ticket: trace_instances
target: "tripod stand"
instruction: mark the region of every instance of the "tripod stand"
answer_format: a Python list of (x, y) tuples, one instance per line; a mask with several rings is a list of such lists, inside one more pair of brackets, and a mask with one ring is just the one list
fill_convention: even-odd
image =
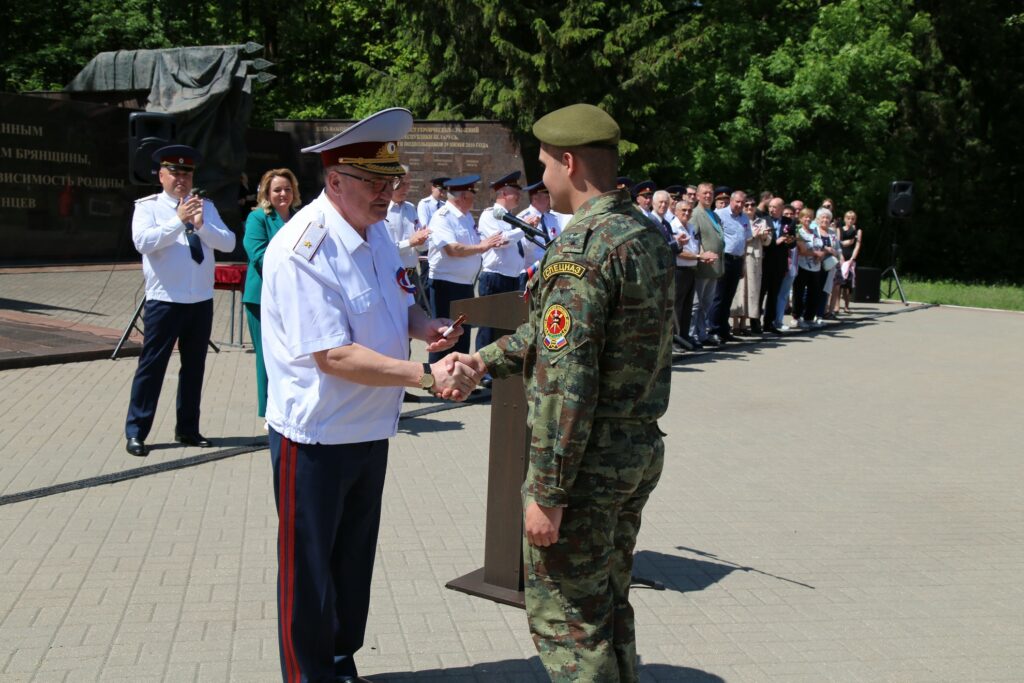
[[(144, 331), (138, 327), (137, 323), (142, 313), (142, 310), (146, 301), (144, 296), (140, 301), (131, 320), (125, 329), (110, 358), (112, 360), (116, 360), (124, 344), (125, 344), (133, 329), (144, 336)], [(208, 340), (208, 345), (212, 348), (214, 352), (219, 353), (220, 349), (212, 340)]]
[(909, 305), (897, 271), (897, 253), (898, 249), (896, 229), (890, 222), (892, 229), (892, 241), (890, 249), (890, 265), (880, 274), (880, 280), (884, 281), (887, 280), (886, 289), (886, 299), (892, 299), (894, 292), (898, 291), (901, 302), (905, 305)]

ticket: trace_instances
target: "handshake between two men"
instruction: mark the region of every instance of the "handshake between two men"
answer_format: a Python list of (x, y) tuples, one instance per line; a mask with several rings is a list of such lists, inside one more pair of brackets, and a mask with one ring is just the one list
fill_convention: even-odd
[[(433, 384), (429, 388), (424, 387), (436, 397), (448, 400), (459, 401), (465, 400), (477, 386), (487, 370), (486, 366), (477, 354), (471, 355), (458, 352), (453, 352), (429, 366)], [(444, 318), (425, 320), (424, 340), (427, 344), (427, 352), (440, 352), (451, 348), (464, 332), (460, 319), (454, 322)]]

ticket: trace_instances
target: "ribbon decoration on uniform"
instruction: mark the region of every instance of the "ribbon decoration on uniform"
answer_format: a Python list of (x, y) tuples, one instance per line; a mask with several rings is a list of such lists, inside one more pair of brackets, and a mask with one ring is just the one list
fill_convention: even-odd
[(408, 271), (404, 267), (400, 267), (396, 273), (396, 280), (401, 289), (410, 294), (415, 294), (416, 290), (416, 286), (410, 280)]

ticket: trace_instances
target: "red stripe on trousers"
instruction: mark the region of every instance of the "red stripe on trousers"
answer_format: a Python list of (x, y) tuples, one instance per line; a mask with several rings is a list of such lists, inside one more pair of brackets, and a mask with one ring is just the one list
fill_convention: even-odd
[(301, 672), (297, 660), (292, 639), (292, 620), (294, 601), (294, 546), (295, 524), (295, 472), (297, 456), (297, 446), (283, 436), (281, 437), (279, 483), (281, 512), (279, 516), (279, 567), (280, 577), (279, 597), (281, 608), (282, 647), (285, 659), (286, 677), (288, 681), (300, 681)]

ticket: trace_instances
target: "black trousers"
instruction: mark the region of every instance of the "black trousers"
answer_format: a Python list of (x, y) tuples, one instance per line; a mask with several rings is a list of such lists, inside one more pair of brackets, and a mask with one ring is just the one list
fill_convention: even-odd
[(213, 304), (211, 300), (188, 304), (150, 300), (146, 301), (143, 314), (144, 330), (143, 346), (132, 385), (125, 429), (126, 438), (146, 439), (151, 429), (169, 359), (177, 342), (180, 358), (180, 365), (176, 409), (176, 434), (197, 435), (199, 431), (201, 393), (207, 349), (212, 327)]
[[(478, 279), (478, 296), (484, 296), (515, 291), (519, 291), (519, 278), (507, 276), (498, 273), (488, 272), (481, 272)], [(475, 350), (480, 349), (494, 341), (498, 336), (493, 327), (479, 327), (475, 343)]]
[[(474, 289), (472, 284), (460, 284), (437, 279), (432, 279), (429, 286), (432, 316), (450, 318), (451, 302), (457, 300), (474, 298)], [(428, 358), (430, 363), (434, 363), (454, 351), (469, 353), (470, 349), (470, 326), (464, 323), (462, 335), (451, 349), (441, 352), (430, 352)]]
[(763, 264), (761, 289), (760, 293), (763, 316), (763, 327), (767, 329), (774, 326), (777, 314), (777, 302), (781, 288), (788, 266), (788, 260), (784, 251), (781, 259), (775, 255), (766, 253)]
[(796, 320), (801, 318), (806, 322), (812, 322), (817, 311), (820, 298), (823, 294), (822, 288), (824, 284), (823, 271), (810, 271), (799, 267), (793, 287), (793, 316)]
[(744, 257), (727, 254), (723, 254), (724, 273), (718, 282), (713, 308), (712, 328), (717, 335), (724, 336), (730, 334), (729, 314), (734, 296), (743, 273)]
[(288, 682), (329, 681), (343, 675), (358, 676), (354, 656), (364, 641), (388, 452), (388, 440), (339, 445), (303, 444), (291, 441), (271, 428), (269, 436), (275, 497), (279, 518), (278, 541), (278, 580), (279, 650), (283, 679)]
[(695, 291), (695, 267), (681, 267), (677, 265), (674, 272), (675, 299), (674, 306), (674, 318), (676, 329), (676, 334), (684, 338), (688, 338), (693, 309), (693, 303)]

